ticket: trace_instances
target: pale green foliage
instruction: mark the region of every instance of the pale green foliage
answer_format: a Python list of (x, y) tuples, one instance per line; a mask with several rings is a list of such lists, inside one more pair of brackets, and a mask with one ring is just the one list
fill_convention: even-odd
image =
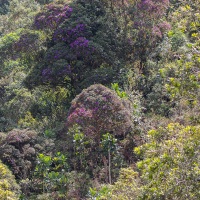
[(157, 130), (153, 130), (149, 131), (147, 139), (148, 139), (147, 143), (140, 147), (135, 149), (135, 153), (139, 154), (144, 159), (136, 164), (138, 168), (139, 168), (144, 185), (142, 189), (141, 197), (138, 199), (150, 199), (148, 200), (168, 199), (173, 200), (178, 199), (183, 200), (185, 199), (196, 200), (200, 198), (200, 193), (199, 189), (200, 185), (198, 178), (200, 175), (199, 145), (200, 145), (200, 126), (187, 126), (185, 127), (178, 124), (170, 124), (165, 128), (160, 128)]
[[(169, 78), (169, 84), (166, 84), (166, 87), (171, 96), (172, 99), (176, 99), (185, 98), (189, 100), (196, 100), (198, 90), (200, 89), (200, 85), (198, 80), (199, 78), (199, 69), (200, 63), (195, 63), (195, 59), (192, 60), (188, 62), (186, 59), (182, 59), (182, 60), (177, 61), (175, 66), (171, 65), (170, 67), (174, 66), (169, 70), (174, 70), (175, 76)], [(195, 55), (193, 55), (193, 58), (195, 58)]]
[[(38, 163), (35, 170), (35, 176), (38, 176), (41, 180), (42, 188), (43, 192), (48, 192), (55, 189), (59, 190), (63, 192), (64, 189), (67, 182), (66, 172), (68, 167), (68, 165), (66, 161), (66, 157), (62, 154), (59, 152), (58, 151), (55, 157), (54, 157), (42, 154), (39, 154), (37, 160)], [(51, 167), (54, 166), (56, 167)]]
[(94, 188), (90, 188), (89, 191), (89, 198), (87, 199), (96, 200), (101, 200), (109, 198), (107, 197), (110, 196), (110, 185), (102, 185), (100, 189)]
[(172, 99), (176, 99), (184, 98), (188, 100), (196, 101), (198, 98), (198, 92), (200, 88), (199, 80), (200, 74), (200, 55), (199, 53), (200, 45), (199, 41), (200, 37), (199, 27), (200, 23), (199, 22), (200, 18), (199, 9), (199, 1), (192, 2), (188, 1), (186, 2), (182, 2), (180, 7), (174, 12), (172, 14), (170, 18), (173, 25), (173, 29), (168, 32), (169, 43), (171, 43), (171, 59), (173, 55), (173, 62), (166, 63), (166, 67), (165, 71), (168, 70), (168, 76), (169, 82), (166, 87), (170, 94)]
[(3, 52), (4, 48), (8, 48), (10, 46), (19, 39), (20, 35), (19, 35), (21, 31), (20, 29), (15, 32), (11, 32), (7, 34), (0, 38), (0, 48)]
[(126, 98), (127, 96), (127, 95), (125, 91), (121, 91), (119, 87), (118, 83), (112, 83), (111, 86), (112, 89), (116, 92), (118, 96), (122, 98)]
[[(20, 118), (25, 115), (25, 114), (30, 107), (30, 106), (33, 102), (34, 98), (30, 91), (22, 86), (23, 82), (23, 81), (26, 76), (25, 71), (24, 73), (22, 69), (23, 67), (18, 65), (19, 64), (18, 62), (14, 62), (10, 64), (16, 65), (11, 73), (9, 77), (5, 77), (1, 79), (0, 80), (1, 95), (0, 104), (2, 108), (1, 114), (3, 117), (5, 122), (1, 122), (2, 124), (0, 128), (2, 130), (6, 130), (8, 125), (10, 126), (10, 129), (15, 126)], [(17, 68), (18, 66), (19, 66), (18, 71)], [(18, 113), (17, 115), (15, 114)]]
[(16, 182), (14, 177), (7, 167), (0, 161), (0, 199), (3, 200), (15, 200), (19, 199), (19, 195), (20, 189)]
[(61, 152), (57, 152), (55, 156), (50, 156), (42, 154), (38, 154), (38, 163), (35, 170), (35, 174), (34, 181), (35, 179), (36, 188), (41, 190), (42, 188), (43, 195), (38, 195), (37, 199), (44, 199), (48, 197), (51, 192), (52, 195), (52, 199), (76, 199), (81, 196), (85, 193), (87, 192), (88, 186), (88, 178), (86, 174), (80, 173), (77, 171), (69, 171), (69, 166), (67, 162), (67, 159), (65, 155), (60, 153)]
[(137, 199), (140, 193), (140, 187), (139, 189), (140, 181), (138, 172), (136, 172), (130, 167), (128, 168), (122, 168), (120, 172), (119, 178), (115, 184), (111, 187), (111, 193), (110, 198), (113, 200), (132, 200)]

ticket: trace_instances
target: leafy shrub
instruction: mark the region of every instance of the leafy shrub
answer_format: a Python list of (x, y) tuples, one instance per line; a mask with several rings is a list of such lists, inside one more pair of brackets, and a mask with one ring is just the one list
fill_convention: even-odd
[(51, 194), (52, 198), (55, 199), (74, 199), (82, 197), (86, 195), (88, 188), (89, 184), (89, 180), (87, 174), (80, 173), (76, 171), (70, 171), (69, 166), (67, 162), (67, 157), (59, 152), (57, 152), (55, 156), (50, 156), (42, 154), (39, 154), (37, 158), (37, 165), (35, 169), (35, 173), (33, 179), (33, 183), (38, 194), (39, 193), (43, 193), (43, 195), (38, 195), (38, 199), (43, 198), (49, 194)]
[(171, 123), (165, 128), (161, 127), (157, 129), (148, 131), (147, 142), (141, 146), (135, 148), (134, 152), (139, 155), (141, 160), (137, 162), (135, 171), (131, 168), (121, 169), (119, 179), (112, 185), (105, 185), (96, 189), (94, 188), (90, 190), (91, 199), (112, 199), (123, 200), (121, 199), (152, 200), (169, 199), (174, 200), (178, 199), (182, 200), (185, 199), (196, 200), (200, 198), (200, 193), (199, 189), (200, 185), (199, 179), (200, 173), (199, 162), (200, 126), (183, 126), (177, 123), (175, 124)]
[(2, 37), (0, 37), (0, 56), (1, 60), (0, 62), (3, 66), (3, 61), (5, 61), (5, 60), (10, 58), (14, 58), (14, 51), (13, 53), (14, 48), (13, 48), (16, 41), (17, 43), (18, 39), (19, 41), (20, 35), (21, 30), (17, 30), (16, 32), (11, 32), (7, 34)]
[(26, 0), (9, 0), (9, 5), (8, 9), (9, 11), (7, 14), (3, 15), (1, 15), (0, 24), (0, 32), (3, 34), (5, 34), (16, 31), (18, 28), (18, 30), (22, 28), (30, 28), (31, 25), (36, 15), (40, 9), (40, 5), (36, 2), (38, 1)]
[(9, 1), (7, 0), (2, 0), (0, 3), (0, 15), (3, 15), (7, 13), (8, 11)]
[(48, 153), (49, 151), (53, 151), (54, 147), (54, 143), (53, 140), (49, 139), (45, 139), (45, 138), (38, 135), (35, 131), (27, 129), (13, 129), (13, 130), (4, 135), (4, 136), (0, 143), (0, 147), (1, 153), (0, 157), (4, 163), (6, 163), (10, 168), (18, 180), (21, 187), (22, 195), (22, 196), (27, 197), (30, 195), (31, 191), (35, 191), (34, 185), (32, 181), (32, 178), (36, 164), (36, 155), (39, 153)]

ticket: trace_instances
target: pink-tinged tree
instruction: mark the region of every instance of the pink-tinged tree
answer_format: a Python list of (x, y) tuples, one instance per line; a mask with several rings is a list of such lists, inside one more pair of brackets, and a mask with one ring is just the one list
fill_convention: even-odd
[(96, 139), (99, 141), (102, 135), (108, 132), (116, 136), (124, 136), (132, 130), (132, 125), (130, 103), (129, 105), (128, 100), (119, 98), (116, 93), (108, 88), (100, 84), (95, 84), (86, 89), (83, 90), (80, 94), (76, 96), (72, 103), (67, 120), (67, 124), (68, 128), (72, 127), (73, 125), (77, 124), (82, 127), (82, 131), (83, 131), (85, 135)]
[(135, 35), (136, 40), (135, 41), (134, 48), (135, 55), (140, 61), (140, 66), (141, 70), (144, 66), (143, 65), (146, 61), (147, 57), (152, 50), (152, 49), (156, 47), (163, 37), (165, 32), (170, 29), (170, 25), (165, 21), (167, 10), (169, 6), (169, 0), (140, 0), (134, 8), (133, 17), (133, 26), (136, 34)]

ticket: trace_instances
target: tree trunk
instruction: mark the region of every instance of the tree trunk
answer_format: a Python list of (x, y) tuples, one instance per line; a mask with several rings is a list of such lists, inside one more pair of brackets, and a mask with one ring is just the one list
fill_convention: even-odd
[(108, 151), (108, 170), (109, 180), (109, 184), (113, 183), (112, 182), (111, 177), (111, 161), (110, 148)]

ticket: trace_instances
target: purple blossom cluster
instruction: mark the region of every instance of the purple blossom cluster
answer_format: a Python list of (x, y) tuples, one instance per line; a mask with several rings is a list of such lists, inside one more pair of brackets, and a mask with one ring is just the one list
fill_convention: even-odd
[(169, 31), (171, 28), (171, 26), (168, 22), (164, 21), (162, 22), (161, 22), (157, 25), (162, 32), (167, 31)]
[(81, 120), (81, 118), (88, 119), (93, 117), (92, 111), (90, 110), (86, 110), (86, 108), (82, 107), (78, 108), (76, 108), (73, 113), (72, 113), (68, 116), (68, 120), (70, 121), (74, 121), (80, 125), (82, 124), (83, 120)]
[(162, 19), (166, 12), (169, 5), (169, 0), (141, 0), (137, 5), (137, 10), (135, 14), (134, 28), (138, 29), (138, 33), (139, 37), (143, 36), (145, 40), (148, 37), (153, 43), (157, 38), (162, 38), (164, 33), (165, 32), (170, 29), (170, 25), (166, 22), (165, 21), (161, 22), (159, 21)]
[(73, 48), (80, 48), (80, 47), (84, 48), (88, 47), (89, 43), (89, 39), (88, 41), (85, 37), (78, 37), (75, 41), (70, 44), (70, 47)]
[(63, 68), (60, 70), (59, 69), (58, 75), (65, 76), (66, 75), (70, 75), (72, 72), (71, 66), (69, 65), (67, 65), (67, 66)]
[(48, 68), (46, 68), (42, 70), (42, 76), (47, 78), (51, 76), (52, 74), (52, 69)]
[(158, 28), (160, 27), (154, 26), (152, 29), (152, 35), (154, 35), (156, 37), (162, 38), (162, 33), (160, 29)]
[(54, 32), (53, 37), (54, 42), (65, 42), (69, 43), (74, 39), (78, 37), (84, 36), (86, 33), (86, 29), (85, 24), (81, 23), (77, 24), (74, 28), (69, 29), (68, 27), (63, 28), (59, 28)]
[(54, 29), (60, 25), (63, 22), (70, 17), (73, 10), (72, 8), (67, 5), (62, 5), (50, 4), (46, 6), (45, 11), (40, 13), (35, 17), (34, 26), (38, 29), (42, 29), (47, 28)]
[(84, 37), (80, 37), (78, 38), (73, 42), (70, 44), (71, 49), (77, 57), (82, 56), (84, 56), (85, 59), (90, 57), (91, 54), (94, 53), (95, 49), (91, 44), (90, 46), (90, 41), (88, 40)]
[[(94, 47), (91, 47), (88, 39), (86, 39), (86, 36), (88, 36), (86, 28), (86, 25), (82, 23), (78, 23), (75, 27), (71, 28), (66, 27), (64, 28), (59, 28), (54, 32), (53, 39), (56, 42), (63, 42), (67, 43), (73, 52), (75, 56), (80, 56), (82, 55), (87, 56), (95, 51)], [(57, 60), (57, 55), (56, 58)]]

